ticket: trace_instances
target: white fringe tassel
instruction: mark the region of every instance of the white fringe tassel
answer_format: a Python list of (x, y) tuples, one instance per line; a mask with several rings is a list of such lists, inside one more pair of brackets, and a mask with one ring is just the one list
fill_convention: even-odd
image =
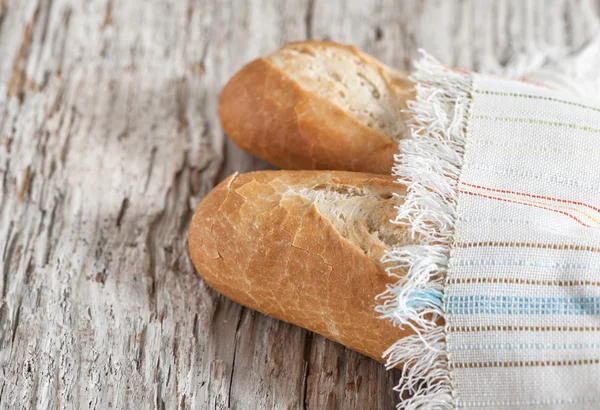
[(412, 138), (401, 141), (393, 172), (407, 188), (407, 195), (394, 223), (404, 226), (410, 231), (413, 241), (420, 245), (411, 245), (389, 251), (381, 261), (388, 263), (387, 274), (399, 279), (377, 298), (383, 301), (377, 309), (382, 317), (390, 319), (400, 327), (411, 326), (417, 333), (413, 336), (401, 339), (384, 353), (388, 369), (402, 364), (403, 376), (396, 388), (402, 398), (397, 408), (409, 410), (451, 409), (455, 408), (445, 343), (445, 329), (439, 323), (444, 314), (444, 286), (456, 215), (456, 186), (461, 169), (466, 136), (465, 130), (471, 92), (471, 81), (467, 75), (445, 68), (434, 59), (423, 52), (423, 57), (417, 64), (412, 80), (416, 85), (417, 101), (409, 104), (413, 120), (411, 127)]

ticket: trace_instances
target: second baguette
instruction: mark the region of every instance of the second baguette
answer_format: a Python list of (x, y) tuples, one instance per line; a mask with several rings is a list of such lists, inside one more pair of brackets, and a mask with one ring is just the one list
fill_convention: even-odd
[(352, 46), (322, 41), (306, 41), (289, 44), (269, 55), (251, 62), (236, 74), (223, 89), (219, 101), (219, 114), (224, 131), (241, 148), (283, 169), (327, 169), (389, 174), (398, 148), (398, 143), (407, 133), (402, 111), (414, 93), (412, 84), (404, 73), (397, 72)]

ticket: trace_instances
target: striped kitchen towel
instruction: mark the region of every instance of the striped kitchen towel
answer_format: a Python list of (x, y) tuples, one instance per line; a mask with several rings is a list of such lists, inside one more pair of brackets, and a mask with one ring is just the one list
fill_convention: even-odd
[(418, 99), (410, 107), (413, 117), (412, 138), (402, 141), (394, 173), (408, 189), (396, 221), (411, 231), (414, 243), (387, 253), (388, 272), (400, 279), (380, 297), (379, 313), (401, 326), (413, 326), (417, 335), (400, 340), (386, 352), (389, 367), (404, 363), (404, 376), (397, 388), (403, 398), (398, 408), (415, 409), (483, 408), (488, 409), (600, 409), (600, 102), (554, 87), (447, 69), (426, 55), (418, 64), (414, 77)]

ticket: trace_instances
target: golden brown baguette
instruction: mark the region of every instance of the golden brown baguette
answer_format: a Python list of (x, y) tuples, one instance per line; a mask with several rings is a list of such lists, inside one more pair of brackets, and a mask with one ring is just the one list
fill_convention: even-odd
[(316, 169), (343, 170), (389, 174), (393, 163), (393, 155), (398, 151), (398, 143), (407, 133), (401, 110), (406, 109), (406, 102), (413, 98), (413, 88), (405, 73), (396, 72), (354, 47), (323, 41), (306, 41), (288, 44), (270, 55), (253, 61), (241, 69), (224, 87), (219, 100), (219, 114), (224, 131), (239, 147), (264, 160), (285, 169)]
[(393, 193), (402, 193), (403, 187), (393, 182), (392, 176), (336, 171), (264, 171), (230, 176), (209, 193), (196, 210), (189, 231), (189, 249), (193, 263), (206, 282), (230, 299), (268, 315), (306, 328), (380, 361), (382, 353), (403, 335), (410, 334), (410, 330), (401, 330), (393, 326), (390, 321), (376, 318), (375, 298), (392, 281), (384, 271), (380, 258), (386, 250), (404, 243), (407, 239), (402, 229), (388, 222), (395, 217), (399, 199)]

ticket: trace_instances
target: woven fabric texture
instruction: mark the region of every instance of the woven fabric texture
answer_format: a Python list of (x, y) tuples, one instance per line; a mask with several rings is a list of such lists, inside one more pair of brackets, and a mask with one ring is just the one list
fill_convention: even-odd
[(418, 63), (414, 79), (418, 98), (410, 107), (414, 120), (411, 139), (402, 141), (394, 173), (408, 190), (396, 222), (412, 232), (413, 244), (392, 251), (383, 259), (390, 264), (387, 272), (399, 280), (379, 297), (384, 301), (377, 310), (400, 326), (412, 326), (418, 334), (400, 340), (386, 352), (390, 368), (404, 362), (404, 375), (397, 388), (403, 398), (398, 407), (416, 410), (470, 408), (501, 409), (600, 409), (600, 102), (581, 89), (570, 89), (568, 83), (546, 74), (525, 82), (448, 69), (426, 56)]
[(525, 407), (592, 409), (600, 408), (600, 104), (541, 86), (472, 74), (472, 98), (467, 114), (467, 135), (462, 167), (457, 186), (457, 218), (448, 267), (444, 307), (446, 322), (446, 347), (454, 404), (460, 408), (521, 409)]

